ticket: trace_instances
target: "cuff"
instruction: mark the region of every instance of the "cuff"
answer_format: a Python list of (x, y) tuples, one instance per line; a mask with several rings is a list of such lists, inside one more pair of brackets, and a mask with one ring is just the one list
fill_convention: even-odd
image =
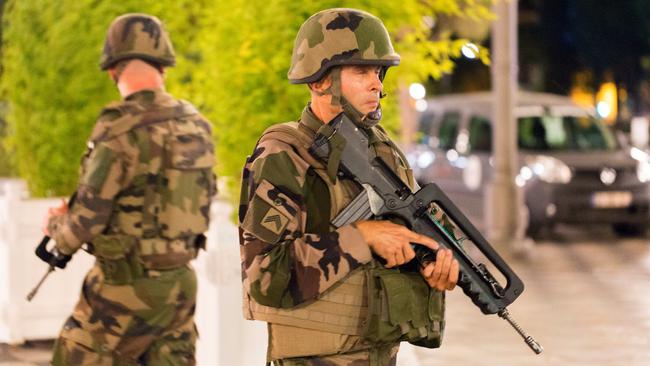
[(346, 225), (341, 227), (337, 230), (339, 234), (339, 245), (344, 253), (348, 253), (359, 262), (364, 264), (370, 262), (372, 258), (372, 254), (369, 246), (361, 234), (359, 230), (352, 225)]

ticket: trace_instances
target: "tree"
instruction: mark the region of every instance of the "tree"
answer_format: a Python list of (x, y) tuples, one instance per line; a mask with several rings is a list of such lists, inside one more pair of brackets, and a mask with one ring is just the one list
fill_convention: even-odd
[[(20, 176), (26, 179), (34, 195), (68, 195), (77, 181), (77, 163), (85, 147), (85, 141), (102, 106), (118, 96), (108, 77), (99, 72), (98, 62), (106, 29), (115, 16), (130, 11), (147, 11), (169, 20), (172, 28), (183, 30), (184, 37), (178, 37), (177, 45), (191, 54), (194, 49), (186, 44), (196, 33), (191, 25), (192, 18), (206, 1), (157, 1), (153, 0), (116, 2), (83, 0), (59, 0), (49, 1), (22, 0), (7, 2), (3, 19), (3, 74), (1, 83), (3, 99), (9, 102), (7, 143), (14, 154), (13, 160)], [(186, 75), (193, 62), (183, 54), (179, 56), (181, 67), (172, 75), (172, 84), (180, 84), (179, 77)]]
[[(5, 52), (2, 60), (5, 70), (1, 86), (11, 109), (7, 117), (10, 129), (9, 143), (16, 153), (14, 159), (20, 175), (26, 178), (33, 193), (41, 195), (68, 194), (76, 182), (76, 164), (84, 147), (84, 142), (102, 105), (118, 96), (108, 78), (101, 75), (96, 67), (106, 28), (115, 15), (129, 11), (147, 12), (159, 16), (166, 24), (178, 55), (178, 66), (168, 71), (168, 89), (175, 95), (192, 101), (212, 120), (217, 144), (218, 172), (221, 177), (232, 177), (230, 187), (236, 187), (245, 156), (250, 153), (259, 134), (271, 124), (297, 118), (308, 96), (306, 87), (289, 85), (286, 77), (294, 38), (300, 25), (307, 17), (320, 9), (343, 6), (364, 9), (382, 18), (396, 43), (396, 49), (402, 55), (403, 65), (389, 72), (386, 88), (389, 95), (396, 90), (397, 80), (416, 81), (431, 75), (437, 77), (453, 69), (453, 58), (458, 56), (465, 40), (454, 40), (445, 31), (432, 40), (429, 22), (439, 14), (465, 16), (477, 19), (489, 17), (491, 0), (428, 0), (378, 1), (362, 0), (340, 1), (328, 0), (316, 2), (292, 0), (245, 1), (171, 0), (133, 0), (117, 2), (85, 0), (51, 0), (47, 4), (33, 0), (10, 0), (3, 16)], [(397, 127), (396, 98), (389, 98), (385, 104), (388, 127)]]

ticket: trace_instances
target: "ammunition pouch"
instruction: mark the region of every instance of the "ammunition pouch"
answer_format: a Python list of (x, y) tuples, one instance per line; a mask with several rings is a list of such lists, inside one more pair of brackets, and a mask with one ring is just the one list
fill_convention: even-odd
[(173, 239), (156, 238), (146, 239), (138, 238), (128, 235), (115, 234), (97, 236), (93, 241), (94, 251), (98, 264), (104, 275), (105, 283), (111, 285), (125, 285), (132, 284), (134, 280), (147, 276), (148, 270), (169, 270), (183, 266), (196, 257), (199, 249), (205, 249), (206, 237), (202, 234), (189, 236), (185, 238)]
[(201, 234), (174, 239), (156, 238), (139, 239), (138, 254), (143, 265), (146, 269), (161, 270), (173, 269), (184, 265), (198, 256), (198, 249), (205, 249), (205, 236)]
[(144, 269), (141, 263), (137, 260), (137, 256), (133, 255), (137, 242), (137, 238), (126, 235), (101, 235), (94, 238), (93, 242), (94, 250), (93, 254), (96, 256), (98, 264), (104, 276), (104, 283), (111, 285), (127, 285), (132, 283), (137, 278), (144, 276)]
[(430, 348), (436, 348), (440, 346), (444, 327), (444, 294), (430, 287), (423, 278), (420, 273), (372, 266), (367, 270), (368, 280), (368, 313), (367, 326), (363, 336), (366, 340), (375, 344), (385, 344), (406, 341), (418, 346)]

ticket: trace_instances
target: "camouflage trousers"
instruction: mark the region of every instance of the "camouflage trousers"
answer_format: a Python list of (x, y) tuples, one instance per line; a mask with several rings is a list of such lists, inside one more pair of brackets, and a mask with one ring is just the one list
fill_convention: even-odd
[(272, 365), (277, 366), (396, 366), (397, 354), (399, 348), (399, 344), (393, 344), (364, 350), (327, 356), (301, 357), (278, 360), (273, 361)]
[(52, 366), (59, 366), (125, 366), (148, 365), (164, 366), (195, 365), (194, 351), (197, 333), (193, 318), (195, 308), (197, 285), (196, 276), (192, 267), (184, 266), (176, 269), (163, 271), (153, 271), (127, 285), (112, 285), (106, 284), (101, 270), (97, 265), (88, 272), (83, 284), (81, 297), (72, 314), (66, 322), (54, 347)]

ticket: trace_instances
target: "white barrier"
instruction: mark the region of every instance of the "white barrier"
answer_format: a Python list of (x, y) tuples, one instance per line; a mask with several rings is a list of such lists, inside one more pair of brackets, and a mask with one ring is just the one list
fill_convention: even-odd
[(83, 276), (92, 264), (93, 258), (85, 253), (77, 254), (64, 271), (59, 270), (51, 274), (34, 299), (29, 303), (25, 297), (47, 270), (47, 265), (34, 256), (34, 249), (43, 237), (41, 230), (41, 220), (48, 207), (57, 206), (61, 199), (28, 199), (24, 182), (17, 180), (1, 180), (2, 187), (0, 197), (0, 342), (9, 343), (20, 343), (26, 340), (52, 338), (57, 335), (65, 319), (70, 313), (77, 301)]
[(237, 228), (230, 220), (232, 209), (228, 203), (219, 200), (212, 203), (211, 223), (208, 235), (208, 248), (196, 261), (195, 265), (199, 279), (199, 289), (196, 320), (200, 338), (197, 347), (197, 365), (232, 365), (253, 366), (265, 364), (267, 339), (265, 323), (244, 320), (242, 314), (242, 298), (240, 260)]

